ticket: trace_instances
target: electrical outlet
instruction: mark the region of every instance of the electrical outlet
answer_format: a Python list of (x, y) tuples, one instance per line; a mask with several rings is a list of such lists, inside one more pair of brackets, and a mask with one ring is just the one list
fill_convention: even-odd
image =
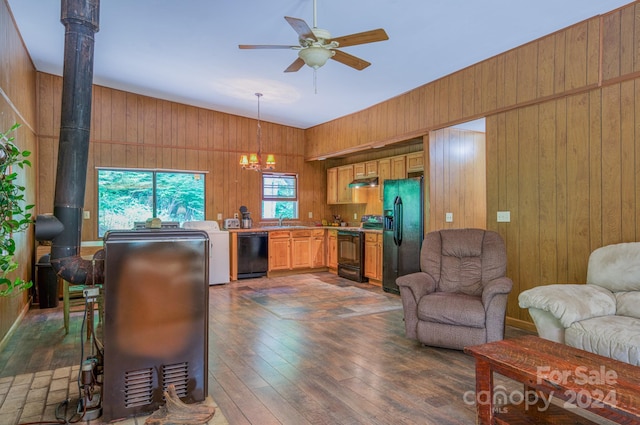
[(90, 211), (83, 211), (83, 219), (87, 220), (90, 219)]
[(449, 212), (445, 213), (445, 221), (451, 223), (449, 222), (453, 222), (453, 213)]
[(238, 213), (234, 213), (234, 219), (238, 219), (239, 218), (239, 214)]
[(497, 222), (510, 222), (510, 211), (498, 211), (497, 214)]
[(354, 213), (354, 217), (353, 215), (354, 220), (357, 220), (357, 213)]
[(308, 213), (308, 218), (311, 219), (313, 218), (313, 213), (311, 212)]
[(217, 220), (222, 220), (222, 213), (218, 213), (217, 216)]

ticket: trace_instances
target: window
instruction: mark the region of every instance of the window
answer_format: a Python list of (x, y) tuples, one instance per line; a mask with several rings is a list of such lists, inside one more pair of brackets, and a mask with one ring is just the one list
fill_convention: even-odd
[(183, 172), (146, 170), (98, 169), (98, 236), (102, 237), (107, 230), (114, 229), (132, 229), (135, 222), (145, 221), (150, 218), (157, 217), (164, 221), (176, 221), (182, 223), (186, 221), (204, 220), (205, 214), (205, 174), (200, 172)]
[(262, 175), (262, 219), (277, 219), (279, 218), (298, 219), (298, 210), (297, 175), (293, 174), (288, 174), (268, 173), (264, 172)]

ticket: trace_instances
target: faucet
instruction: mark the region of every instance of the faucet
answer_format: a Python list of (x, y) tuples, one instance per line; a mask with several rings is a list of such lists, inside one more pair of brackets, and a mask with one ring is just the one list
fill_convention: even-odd
[(282, 226), (283, 221), (286, 217), (284, 215), (279, 217), (278, 218), (278, 226)]

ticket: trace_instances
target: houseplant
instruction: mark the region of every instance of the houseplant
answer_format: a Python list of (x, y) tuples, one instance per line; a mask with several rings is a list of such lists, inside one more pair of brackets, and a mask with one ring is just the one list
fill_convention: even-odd
[(31, 223), (31, 210), (35, 205), (25, 205), (24, 194), (26, 188), (17, 182), (18, 173), (15, 167), (22, 169), (26, 166), (31, 166), (31, 162), (26, 158), (30, 156), (30, 151), (21, 150), (13, 143), (14, 137), (8, 136), (17, 130), (20, 124), (15, 124), (5, 133), (0, 132), (0, 296), (8, 296), (14, 289), (21, 290), (26, 289), (32, 286), (32, 282), (23, 280), (19, 277), (13, 279), (8, 276), (19, 267), (14, 258), (16, 246), (14, 234), (26, 230)]

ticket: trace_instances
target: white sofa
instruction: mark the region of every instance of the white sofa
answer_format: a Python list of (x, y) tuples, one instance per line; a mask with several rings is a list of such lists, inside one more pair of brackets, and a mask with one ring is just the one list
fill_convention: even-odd
[(640, 242), (633, 242), (604, 246), (593, 251), (589, 258), (586, 284), (555, 284), (536, 287), (522, 292), (519, 296), (519, 307), (528, 308), (540, 337), (569, 345), (581, 349), (635, 365), (640, 367)]

